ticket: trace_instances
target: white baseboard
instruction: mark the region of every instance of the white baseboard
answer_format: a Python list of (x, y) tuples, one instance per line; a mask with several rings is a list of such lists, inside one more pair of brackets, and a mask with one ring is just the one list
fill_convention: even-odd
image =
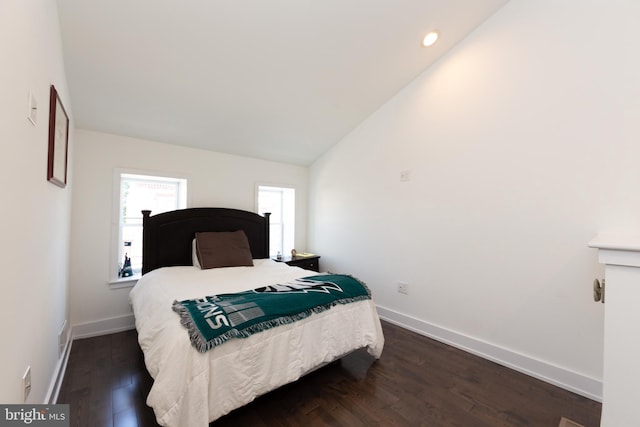
[(446, 329), (384, 307), (376, 306), (380, 317), (384, 320), (404, 328), (452, 346), (507, 367), (596, 401), (602, 402), (602, 382), (594, 379), (504, 348)]
[(68, 334), (66, 343), (63, 351), (56, 365), (52, 379), (43, 403), (46, 404), (53, 404), (57, 403), (58, 395), (64, 378), (72, 344), (71, 334)]
[(97, 321), (74, 325), (72, 327), (72, 336), (74, 340), (76, 339), (87, 338), (130, 330), (135, 328), (135, 323), (134, 314), (104, 319)]

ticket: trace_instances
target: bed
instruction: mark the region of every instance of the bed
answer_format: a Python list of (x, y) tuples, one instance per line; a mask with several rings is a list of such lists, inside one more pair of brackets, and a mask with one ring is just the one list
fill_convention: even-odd
[[(223, 208), (191, 208), (151, 216), (149, 211), (143, 211), (143, 275), (130, 294), (140, 346), (143, 350), (146, 367), (154, 381), (146, 402), (152, 407), (159, 425), (172, 427), (185, 426), (203, 426), (266, 393), (288, 383), (357, 349), (366, 348), (372, 357), (379, 358), (385, 342), (373, 299), (336, 305), (325, 311), (315, 313), (293, 323), (268, 329), (245, 338), (232, 339), (205, 352), (197, 351), (192, 345), (189, 334), (172, 308), (173, 302), (210, 295), (239, 292), (307, 277), (317, 273), (269, 260), (269, 217), (245, 211)], [(203, 232), (235, 232), (243, 230), (249, 243), (253, 266), (226, 267), (205, 269), (194, 266), (194, 235)]]

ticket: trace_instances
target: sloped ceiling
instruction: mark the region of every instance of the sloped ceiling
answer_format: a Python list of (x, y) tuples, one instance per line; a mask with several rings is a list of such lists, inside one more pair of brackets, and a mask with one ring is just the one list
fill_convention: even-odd
[[(363, 120), (502, 6), (507, 0), (112, 0), (106, 1), (58, 0), (67, 78), (76, 127), (300, 165), (308, 165), (352, 130)], [(422, 37), (431, 29), (440, 29), (441, 39), (431, 48), (421, 47)]]

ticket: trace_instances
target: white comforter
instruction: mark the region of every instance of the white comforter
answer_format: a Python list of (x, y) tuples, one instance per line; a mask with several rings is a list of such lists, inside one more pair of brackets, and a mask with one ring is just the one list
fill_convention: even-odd
[(202, 270), (192, 267), (172, 267), (155, 270), (143, 276), (131, 291), (130, 296), (134, 311), (139, 343), (144, 353), (147, 369), (155, 380), (146, 402), (154, 409), (158, 423), (164, 426), (203, 426), (229, 412), (250, 402), (258, 396), (297, 379), (320, 365), (330, 362), (356, 349), (366, 347), (372, 356), (380, 358), (384, 340), (378, 316), (372, 299), (339, 306), (292, 324), (266, 330), (245, 339), (234, 339), (205, 353), (199, 353), (191, 346), (187, 329), (180, 324), (179, 316), (171, 309), (172, 301), (246, 290), (316, 274), (310, 271), (267, 260), (254, 260), (255, 266)]

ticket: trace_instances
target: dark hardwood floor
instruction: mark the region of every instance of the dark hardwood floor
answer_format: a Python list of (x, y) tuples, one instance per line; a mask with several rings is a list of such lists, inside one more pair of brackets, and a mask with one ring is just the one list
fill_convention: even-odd
[[(210, 427), (241, 426), (457, 426), (463, 427), (502, 426), (525, 426), (556, 427), (563, 416), (588, 427), (599, 426), (601, 405), (595, 402), (430, 339), (383, 322), (386, 342), (382, 358), (376, 362), (362, 349), (297, 381), (272, 392), (212, 423)], [(89, 426), (157, 426), (153, 412), (144, 402), (153, 381), (146, 370), (135, 330), (74, 341), (58, 402), (71, 404), (71, 426)]]

